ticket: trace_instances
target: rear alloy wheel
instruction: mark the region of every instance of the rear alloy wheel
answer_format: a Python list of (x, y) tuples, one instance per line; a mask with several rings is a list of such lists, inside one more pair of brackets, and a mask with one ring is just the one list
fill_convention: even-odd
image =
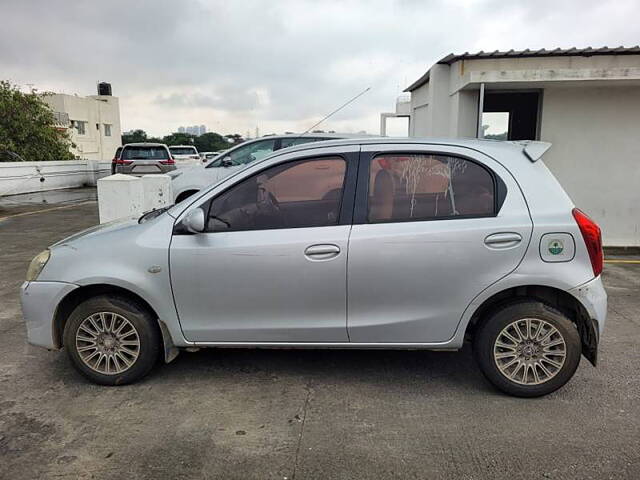
[(475, 338), (474, 349), (478, 363), (485, 376), (498, 388), (508, 394), (526, 397), (532, 397), (545, 395), (563, 386), (573, 375), (580, 361), (581, 344), (577, 329), (569, 319), (554, 309), (536, 301), (527, 301), (506, 306), (493, 314), (482, 324)]
[(551, 379), (561, 371), (566, 357), (566, 344), (563, 336), (555, 327), (545, 320), (532, 318), (513, 321), (501, 331), (494, 344), (494, 360), (501, 373), (509, 379), (521, 385), (539, 385)]
[(66, 323), (64, 333), (64, 344), (75, 367), (85, 376), (96, 383), (104, 385), (121, 385), (134, 382), (145, 376), (155, 364), (160, 352), (161, 339), (156, 321), (148, 311), (136, 302), (124, 297), (104, 295), (88, 299), (76, 307)]

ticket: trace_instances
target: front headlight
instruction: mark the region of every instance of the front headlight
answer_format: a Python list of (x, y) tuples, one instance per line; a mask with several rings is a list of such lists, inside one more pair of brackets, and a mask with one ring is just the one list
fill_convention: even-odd
[(50, 257), (50, 251), (51, 250), (47, 249), (38, 254), (31, 262), (27, 271), (26, 281), (31, 281), (35, 281), (48, 261)]

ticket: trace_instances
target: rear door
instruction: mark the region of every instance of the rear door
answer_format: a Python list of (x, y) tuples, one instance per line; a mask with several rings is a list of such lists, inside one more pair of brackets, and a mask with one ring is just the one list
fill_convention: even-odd
[(464, 310), (481, 291), (515, 269), (525, 253), (532, 230), (532, 223), (523, 197), (514, 179), (501, 165), (483, 154), (462, 147), (403, 145), (366, 145), (362, 147), (354, 224), (350, 237), (348, 265), (348, 329), (351, 342), (412, 343), (430, 343), (445, 342), (453, 336)]

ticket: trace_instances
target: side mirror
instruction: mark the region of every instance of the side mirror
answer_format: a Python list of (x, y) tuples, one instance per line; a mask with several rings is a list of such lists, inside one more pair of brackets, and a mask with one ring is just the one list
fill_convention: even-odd
[(200, 233), (204, 232), (205, 228), (205, 211), (201, 208), (195, 208), (188, 213), (185, 217), (182, 223), (187, 230), (192, 233)]
[(231, 167), (233, 164), (230, 156), (226, 156), (228, 157), (223, 158), (221, 163), (222, 167)]

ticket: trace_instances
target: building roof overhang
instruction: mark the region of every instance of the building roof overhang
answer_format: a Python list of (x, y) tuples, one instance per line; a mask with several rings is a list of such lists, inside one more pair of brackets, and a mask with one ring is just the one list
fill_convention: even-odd
[[(450, 54), (435, 63), (440, 64), (450, 65), (458, 61), (464, 60), (501, 59), (505, 58), (558, 57), (567, 57), (574, 56), (585, 57), (609, 55), (640, 55), (640, 44), (632, 47), (622, 47), (610, 48), (608, 47), (596, 48), (589, 47), (580, 49), (575, 47), (564, 49), (558, 48), (551, 50), (542, 49), (538, 50), (515, 50), (486, 52), (482, 51), (475, 53), (466, 52), (460, 55)], [(430, 76), (430, 68), (426, 73), (404, 90), (406, 92), (410, 92), (420, 87), (429, 82)]]

